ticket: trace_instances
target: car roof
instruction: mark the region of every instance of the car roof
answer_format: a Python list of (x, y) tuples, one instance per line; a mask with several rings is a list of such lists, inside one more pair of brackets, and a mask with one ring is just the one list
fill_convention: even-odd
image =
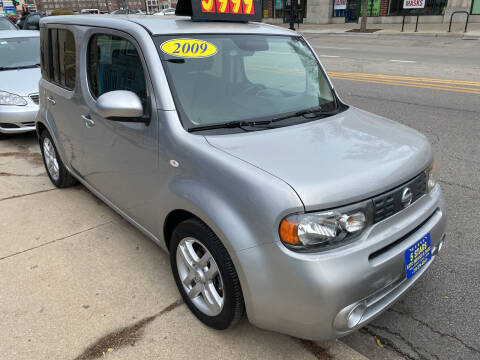
[(161, 17), (150, 15), (97, 15), (94, 17), (87, 15), (70, 15), (68, 16), (59, 16), (42, 18), (41, 24), (68, 24), (105, 27), (111, 28), (122, 29), (126, 22), (135, 23), (143, 27), (153, 35), (170, 34), (182, 34), (203, 33), (216, 34), (225, 33), (283, 35), (294, 35), (298, 33), (282, 28), (267, 24), (254, 22), (249, 23), (209, 21), (197, 22), (191, 20), (190, 17), (178, 16)]
[(36, 30), (0, 30), (0, 38), (12, 38), (33, 37), (38, 37), (40, 36), (40, 32)]

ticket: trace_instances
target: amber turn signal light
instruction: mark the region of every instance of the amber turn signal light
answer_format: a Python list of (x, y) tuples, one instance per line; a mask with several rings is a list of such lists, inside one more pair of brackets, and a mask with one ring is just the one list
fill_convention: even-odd
[(280, 229), (279, 231), (281, 240), (286, 243), (293, 245), (299, 245), (300, 243), (297, 232), (298, 230), (298, 223), (293, 223), (285, 219), (284, 218), (280, 224)]

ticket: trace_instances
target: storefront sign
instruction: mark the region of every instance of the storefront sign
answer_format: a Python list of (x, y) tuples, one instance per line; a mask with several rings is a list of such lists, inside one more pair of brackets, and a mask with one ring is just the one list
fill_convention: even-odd
[(278, 11), (279, 10), (283, 9), (283, 0), (276, 0), (275, 3), (275, 7)]
[(334, 0), (334, 10), (342, 10), (346, 9), (347, 0)]
[(404, 0), (403, 8), (406, 9), (424, 8), (425, 6), (425, 0)]

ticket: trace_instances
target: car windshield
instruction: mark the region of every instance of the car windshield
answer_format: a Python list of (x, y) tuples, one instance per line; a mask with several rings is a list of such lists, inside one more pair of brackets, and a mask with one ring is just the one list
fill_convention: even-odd
[(13, 69), (21, 67), (30, 67), (39, 66), (40, 62), (40, 41), (39, 37), (19, 37), (17, 38), (0, 38), (0, 70), (4, 70)]
[[(177, 108), (184, 126), (188, 129), (229, 122), (269, 120), (307, 109), (321, 109), (326, 112), (336, 111), (337, 101), (329, 83), (316, 58), (304, 40), (300, 37), (255, 35), (207, 35), (196, 34), (182, 37), (206, 41), (216, 47), (216, 53), (211, 56), (200, 58), (176, 57), (162, 51), (162, 45), (167, 41), (174, 43), (175, 37), (160, 36), (156, 38), (157, 46), (165, 67)], [(298, 123), (298, 119), (289, 119), (286, 125)]]
[(3, 17), (0, 17), (0, 30), (17, 30), (17, 29), (13, 23), (8, 19)]

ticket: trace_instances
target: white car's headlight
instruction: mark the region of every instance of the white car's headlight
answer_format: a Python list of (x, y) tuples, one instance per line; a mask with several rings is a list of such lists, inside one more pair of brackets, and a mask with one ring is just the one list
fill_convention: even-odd
[(426, 172), (427, 186), (427, 193), (430, 193), (433, 188), (435, 187), (436, 183), (435, 175), (436, 171), (436, 164), (434, 160), (433, 160), (430, 166), (425, 172)]
[(282, 220), (279, 231), (281, 240), (288, 248), (298, 251), (321, 251), (344, 245), (358, 237), (372, 221), (373, 215), (373, 208), (371, 200), (350, 206), (327, 211), (290, 215)]
[(0, 91), (0, 105), (10, 105), (23, 106), (27, 105), (27, 101), (22, 97), (18, 95), (3, 91)]

